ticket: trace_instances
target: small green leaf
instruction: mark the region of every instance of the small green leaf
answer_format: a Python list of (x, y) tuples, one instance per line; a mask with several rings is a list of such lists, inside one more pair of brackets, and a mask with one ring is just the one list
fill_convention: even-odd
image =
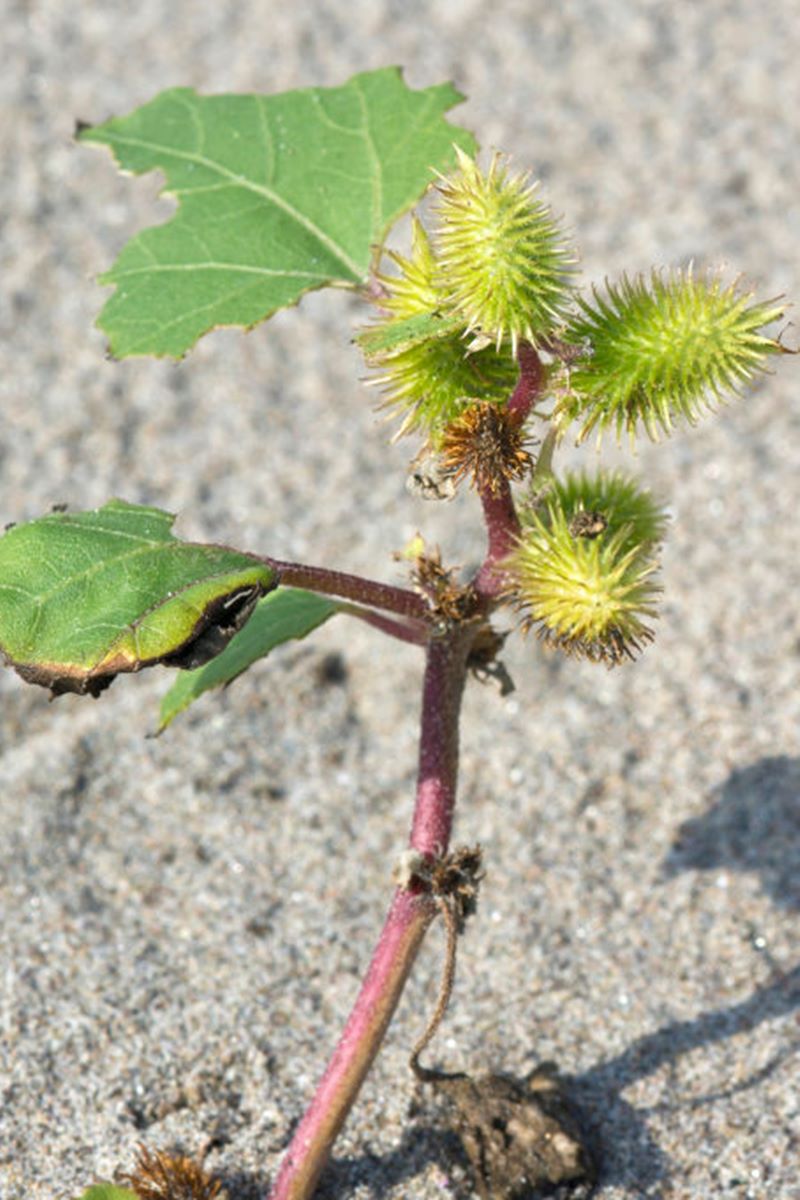
[(140, 173), (159, 168), (166, 174), (166, 192), (179, 198), (174, 218), (133, 238), (101, 282), (118, 285), (97, 322), (109, 337), (112, 352), (119, 357), (141, 354), (182, 356), (202, 334), (221, 325), (253, 326), (281, 307), (295, 304), (306, 291), (331, 284), (357, 285), (367, 278), (370, 264), (389, 227), (421, 196), (437, 169), (444, 170), (455, 161), (454, 145), (473, 151), (473, 136), (443, 119), (443, 114), (464, 98), (448, 83), (415, 92), (406, 86), (397, 67), (360, 74), (341, 87), (304, 89), (271, 96), (243, 95), (200, 96), (187, 87), (168, 90), (127, 116), (79, 131), (80, 141), (108, 144), (123, 170)]
[(461, 315), (436, 312), (416, 314), (404, 319), (387, 321), (369, 327), (361, 331), (355, 339), (365, 357), (368, 361), (374, 357), (405, 350), (431, 340), (437, 340), (465, 329), (465, 323)]
[(122, 1188), (109, 1184), (99, 1184), (89, 1188), (78, 1200), (138, 1200), (136, 1193), (126, 1188)]
[(55, 512), (37, 520), (10, 528), (0, 540), (0, 652), (26, 681), (49, 687), (55, 695), (68, 691), (97, 696), (121, 672), (131, 672), (157, 663), (195, 669), (220, 652), (247, 620), (260, 597), (278, 583), (276, 573), (252, 556), (220, 546), (179, 542), (170, 531), (175, 517), (160, 510), (113, 500), (98, 510), (71, 514)]
[(229, 683), (256, 661), (266, 656), (276, 646), (286, 641), (303, 638), (324, 622), (341, 607), (337, 602), (311, 592), (290, 588), (279, 588), (260, 600), (249, 622), (232, 640), (223, 653), (205, 666), (180, 676), (163, 698), (160, 709), (159, 733), (181, 712), (188, 707), (206, 691)]

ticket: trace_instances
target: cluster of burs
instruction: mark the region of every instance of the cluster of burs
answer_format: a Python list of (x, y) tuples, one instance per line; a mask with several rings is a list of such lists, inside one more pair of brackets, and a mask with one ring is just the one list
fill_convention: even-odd
[[(656, 616), (658, 552), (666, 527), (664, 512), (648, 491), (616, 470), (556, 474), (553, 454), (564, 437), (644, 434), (654, 440), (698, 419), (753, 378), (782, 344), (761, 331), (783, 315), (775, 303), (760, 303), (718, 274), (671, 270), (624, 278), (588, 295), (578, 292), (574, 252), (559, 224), (525, 176), (515, 175), (498, 155), (485, 170), (461, 152), (456, 172), (438, 180), (430, 233), (415, 216), (409, 256), (391, 252), (392, 270), (379, 275), (376, 301), (380, 316), (358, 339), (389, 407), (400, 417), (400, 434), (420, 434), (443, 474), (457, 483), (466, 478), (484, 495), (498, 495), (517, 482), (520, 534), (505, 564), (508, 598), (546, 641), (568, 652), (612, 665), (633, 657), (653, 637), (650, 622)], [(538, 370), (536, 403), (520, 411), (513, 400), (525, 362)]]

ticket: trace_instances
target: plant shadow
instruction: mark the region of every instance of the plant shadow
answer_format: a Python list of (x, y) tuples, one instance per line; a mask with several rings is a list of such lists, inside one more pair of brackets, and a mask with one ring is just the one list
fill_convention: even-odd
[[(773, 962), (770, 980), (741, 1003), (708, 1011), (690, 1020), (670, 1022), (655, 1032), (637, 1039), (621, 1054), (570, 1080), (573, 1090), (587, 1110), (604, 1150), (603, 1182), (637, 1189), (646, 1196), (669, 1179), (669, 1161), (648, 1132), (648, 1111), (636, 1109), (621, 1095), (628, 1086), (699, 1048), (756, 1030), (761, 1024), (800, 1008), (800, 963), (786, 971)], [(766, 895), (778, 908), (800, 909), (800, 758), (773, 755), (732, 773), (713, 794), (706, 813), (682, 824), (661, 869), (666, 881), (685, 871), (720, 870), (755, 873)], [(757, 1085), (800, 1047), (800, 1039), (778, 1058), (734, 1086), (684, 1101), (694, 1108)]]
[(667, 879), (687, 870), (708, 870), (720, 868), (757, 874), (765, 892), (775, 904), (783, 908), (800, 909), (800, 758), (775, 756), (764, 758), (746, 768), (734, 771), (718, 790), (713, 804), (703, 816), (687, 821), (680, 827), (676, 841), (664, 864), (664, 873)]
[[(471, 1200), (474, 1194), (470, 1181), (469, 1165), (459, 1140), (455, 1134), (438, 1126), (426, 1109), (423, 1117), (421, 1106), (412, 1103), (410, 1124), (404, 1130), (400, 1143), (388, 1153), (381, 1155), (367, 1153), (334, 1159), (326, 1170), (320, 1184), (319, 1200), (336, 1200), (340, 1197), (354, 1195), (358, 1187), (374, 1200), (380, 1200), (391, 1189), (418, 1179), (434, 1164), (447, 1182), (447, 1194), (457, 1200)], [(405, 1193), (412, 1196), (413, 1192), (407, 1185)]]
[[(650, 1109), (637, 1109), (621, 1096), (627, 1087), (695, 1050), (755, 1030), (762, 1024), (800, 1008), (800, 963), (737, 1004), (710, 1010), (690, 1020), (670, 1022), (654, 1032), (636, 1039), (624, 1052), (568, 1080), (573, 1092), (585, 1109), (603, 1149), (602, 1183), (637, 1189), (635, 1193), (646, 1196), (663, 1187), (670, 1177), (670, 1162), (651, 1136), (647, 1125)], [(800, 1048), (800, 1036), (793, 1045), (751, 1076), (729, 1086), (682, 1102), (686, 1107), (697, 1108), (757, 1086)]]
[[(800, 962), (787, 972), (774, 967), (771, 979), (743, 1002), (706, 1011), (690, 1020), (668, 1022), (659, 1029), (636, 1039), (624, 1052), (563, 1081), (568, 1094), (580, 1108), (589, 1127), (592, 1143), (602, 1148), (598, 1185), (625, 1188), (644, 1198), (660, 1196), (670, 1179), (670, 1161), (648, 1130), (652, 1109), (637, 1109), (622, 1096), (626, 1088), (697, 1049), (740, 1035), (800, 1008)], [(800, 909), (800, 759), (776, 755), (734, 772), (716, 793), (706, 814), (683, 823), (662, 868), (667, 880), (683, 871), (721, 869), (756, 873), (766, 894), (781, 908)], [(360, 1190), (377, 1200), (391, 1188), (406, 1185), (435, 1164), (448, 1181), (449, 1194), (463, 1200), (473, 1197), (467, 1160), (458, 1138), (443, 1126), (431, 1103), (413, 1103), (410, 1122), (398, 1146), (386, 1155), (367, 1153), (339, 1158), (331, 1163), (320, 1182), (319, 1200), (333, 1200)], [(750, 1077), (724, 1088), (685, 1100), (683, 1106), (697, 1108), (755, 1087), (800, 1049), (800, 1038)], [(254, 1191), (230, 1189), (231, 1200), (255, 1200)]]

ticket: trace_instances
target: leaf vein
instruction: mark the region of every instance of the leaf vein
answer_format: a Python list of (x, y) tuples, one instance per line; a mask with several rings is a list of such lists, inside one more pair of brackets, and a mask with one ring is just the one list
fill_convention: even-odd
[(338, 133), (344, 134), (350, 137), (359, 137), (359, 131), (334, 121), (325, 110), (319, 90), (311, 89), (310, 96), (317, 109), (317, 112), (320, 120), (331, 129)]
[(316, 280), (327, 278), (324, 274), (300, 271), (286, 268), (282, 270), (258, 267), (252, 267), (241, 264), (198, 261), (194, 263), (182, 264), (166, 264), (155, 262), (151, 265), (114, 272), (114, 280), (120, 280), (139, 275), (149, 275), (161, 272), (173, 272), (207, 270), (232, 271), (268, 277), (290, 278), (302, 278)]
[[(231, 180), (234, 185), (258, 194), (285, 213), (329, 251), (350, 273), (361, 279), (363, 274), (359, 265), (323, 230), (313, 221), (298, 210), (290, 203), (266, 185), (257, 183), (233, 172), (221, 164), (199, 153), (183, 151), (138, 138), (116, 134), (113, 140), (120, 144), (146, 150), (167, 159), (171, 157), (206, 167)], [(165, 190), (170, 195), (169, 184)]]
[(372, 229), (380, 228), (383, 205), (383, 178), (382, 165), (369, 121), (369, 112), (361, 81), (357, 79), (355, 90), (361, 107), (363, 136), (373, 162), (372, 183)]

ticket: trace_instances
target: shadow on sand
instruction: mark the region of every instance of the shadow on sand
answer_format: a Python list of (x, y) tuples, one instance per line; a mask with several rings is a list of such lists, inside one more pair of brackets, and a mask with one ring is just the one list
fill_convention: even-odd
[[(601, 1152), (601, 1185), (616, 1185), (642, 1197), (659, 1195), (670, 1175), (670, 1163), (648, 1131), (648, 1110), (636, 1109), (623, 1098), (624, 1089), (698, 1048), (757, 1030), (761, 1024), (800, 1009), (800, 963), (787, 971), (774, 970), (772, 980), (742, 1002), (704, 1012), (691, 1020), (675, 1021), (635, 1040), (624, 1052), (564, 1082), (587, 1118)], [(765, 892), (777, 906), (800, 910), (800, 759), (782, 756), (763, 759), (747, 768), (733, 772), (713, 797), (707, 813), (683, 824), (663, 866), (666, 880), (682, 872), (722, 869), (757, 873)], [(396, 1149), (385, 1155), (364, 1154), (335, 1160), (326, 1171), (318, 1192), (319, 1200), (334, 1200), (362, 1189), (377, 1200), (390, 1189), (409, 1183), (432, 1163), (436, 1163), (446, 1178), (455, 1169), (456, 1179), (465, 1180), (466, 1161), (457, 1138), (434, 1122), (425, 1106), (421, 1106)], [(758, 1085), (800, 1048), (800, 1034), (787, 1049), (750, 1078), (687, 1102), (698, 1107)], [(244, 1180), (229, 1181), (231, 1200), (251, 1200)], [(474, 1194), (466, 1182), (457, 1194), (466, 1200)]]

